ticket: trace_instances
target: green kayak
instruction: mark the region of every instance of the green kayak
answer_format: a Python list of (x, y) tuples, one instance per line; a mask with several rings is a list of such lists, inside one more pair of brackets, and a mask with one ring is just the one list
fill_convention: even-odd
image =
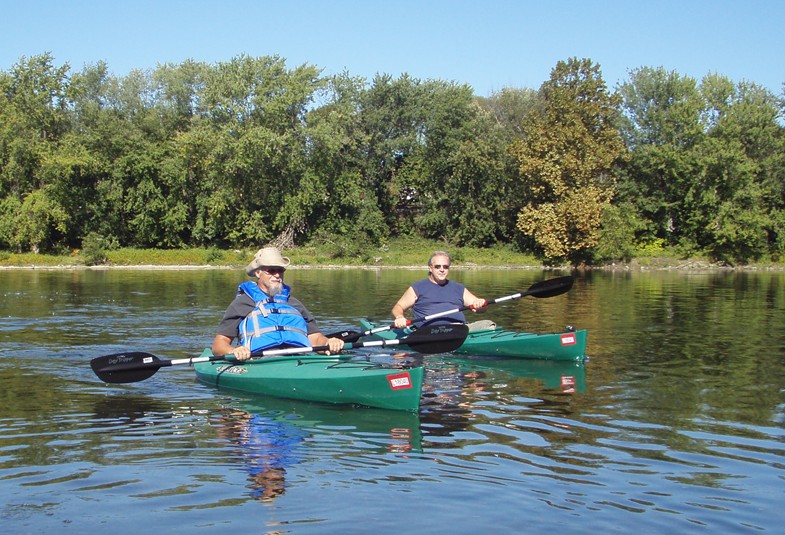
[[(478, 324), (488, 323), (490, 327), (477, 329), (471, 328), (466, 339), (460, 347), (452, 352), (457, 354), (474, 355), (491, 355), (524, 359), (540, 359), (570, 361), (580, 361), (586, 359), (587, 330), (567, 330), (563, 332), (539, 334), (534, 333), (507, 331), (490, 322), (478, 322)], [(373, 336), (384, 339), (395, 339), (408, 335), (411, 331), (407, 329), (393, 329), (376, 331)], [(362, 327), (367, 330), (378, 329), (384, 325), (366, 320), (361, 320)]]
[[(315, 354), (303, 354), (255, 359), (241, 363), (218, 360), (198, 362), (193, 365), (198, 380), (206, 384), (246, 392), (284, 398), (340, 404), (353, 404), (386, 409), (415, 411), (419, 409), (423, 378), (423, 368), (396, 369), (385, 367), (366, 360), (358, 360)], [(212, 357), (210, 350), (206, 348), (201, 357)]]
[[(387, 409), (415, 411), (419, 409), (424, 371), (422, 367), (392, 368), (350, 355), (323, 356), (318, 352), (329, 350), (329, 345), (305, 348), (296, 347), (267, 349), (252, 352), (253, 359), (240, 362), (213, 355), (210, 349), (205, 349), (201, 356), (168, 360), (147, 352), (128, 351), (91, 358), (90, 366), (99, 379), (110, 384), (140, 382), (152, 376), (160, 369), (178, 365), (193, 366), (200, 381), (208, 384), (246, 392), (284, 398), (340, 404), (354, 404)], [(458, 348), (466, 339), (468, 327), (462, 324), (425, 327), (405, 337), (367, 342), (352, 342), (344, 344), (344, 349), (376, 346), (383, 347), (403, 345), (422, 353), (446, 353)]]

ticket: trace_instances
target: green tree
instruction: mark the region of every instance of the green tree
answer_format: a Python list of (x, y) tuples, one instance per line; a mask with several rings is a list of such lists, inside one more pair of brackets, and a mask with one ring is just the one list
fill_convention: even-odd
[(496, 201), (496, 217), (501, 243), (514, 244), (519, 250), (530, 250), (538, 247), (532, 238), (521, 233), (517, 228), (518, 215), (527, 201), (527, 189), (519, 177), (517, 161), (511, 148), (514, 142), (525, 137), (524, 129), (530, 114), (540, 112), (543, 103), (536, 89), (524, 88), (520, 89), (507, 87), (485, 99), (478, 97), (478, 103), (486, 111), (488, 119), (495, 125), (494, 131), (501, 137), (495, 142), (500, 142), (505, 150), (496, 155), (497, 163), (501, 166), (504, 183), (492, 186), (497, 189), (493, 194)]
[[(68, 130), (66, 89), (68, 82), (68, 64), (56, 68), (50, 53), (28, 58), (23, 57), (8, 73), (0, 75), (0, 194), (5, 200), (1, 216), (5, 219), (2, 223), (5, 244), (21, 249), (29, 248), (37, 252), (51, 248), (53, 235), (66, 232), (69, 219), (61, 202), (62, 197), (51, 183), (58, 175), (50, 171), (59, 159), (57, 145)], [(11, 207), (19, 207), (19, 212), (12, 212)]]
[(764, 88), (745, 82), (734, 85), (728, 78), (717, 75), (709, 75), (702, 80), (701, 89), (709, 106), (711, 119), (709, 132), (703, 147), (704, 162), (701, 187), (711, 198), (712, 202), (696, 212), (702, 215), (703, 231), (699, 236), (700, 242), (714, 258), (733, 263), (746, 263), (782, 249), (783, 229), (779, 223), (782, 212), (782, 196), (785, 173), (782, 168), (783, 158), (783, 129), (778, 120), (777, 99)]
[(115, 163), (126, 153), (128, 144), (134, 138), (132, 121), (123, 114), (120, 93), (121, 80), (110, 75), (106, 63), (100, 62), (94, 65), (85, 66), (82, 71), (72, 75), (68, 91), (73, 152), (80, 154), (80, 159), (91, 164), (88, 171), (83, 164), (79, 170), (78, 183), (74, 183), (71, 191), (74, 197), (69, 204), (75, 215), (71, 233), (76, 247), (89, 232), (94, 232), (102, 236), (113, 237), (124, 244), (129, 244), (130, 236), (123, 201), (124, 190), (130, 185), (116, 178)]
[(508, 144), (517, 138), (524, 137), (523, 126), (528, 115), (536, 111), (541, 102), (537, 90), (528, 88), (521, 89), (506, 87), (487, 98), (478, 97), (478, 103), (489, 115), (492, 120), (501, 127), (507, 137)]
[(637, 251), (638, 234), (644, 227), (644, 223), (639, 216), (634, 205), (625, 201), (624, 203), (615, 203), (605, 207), (602, 214), (601, 227), (597, 244), (592, 250), (592, 259), (594, 263), (602, 263), (616, 261), (630, 262), (635, 256)]
[(641, 240), (665, 239), (670, 245), (684, 244), (690, 249), (696, 243), (695, 228), (690, 223), (689, 210), (684, 202), (698, 193), (695, 180), (698, 156), (692, 149), (704, 139), (706, 109), (695, 80), (661, 68), (656, 69), (644, 67), (631, 72), (630, 81), (621, 85), (618, 92), (622, 99), (624, 118), (619, 124), (632, 154), (618, 182), (618, 201), (633, 203), (647, 224), (647, 231), (641, 234)]
[(415, 220), (421, 234), (432, 239), (442, 239), (457, 245), (490, 246), (509, 238), (509, 233), (504, 231), (502, 226), (512, 213), (510, 200), (515, 209), (519, 208), (512, 197), (504, 194), (510, 191), (510, 177), (505, 166), (505, 145), (504, 131), (478, 104), (469, 87), (432, 82), (428, 107), (430, 111), (426, 124), (426, 136), (418, 167), (423, 171), (415, 175), (420, 182), (413, 182), (414, 190), (419, 193), (423, 210)]
[(69, 217), (67, 213), (51, 194), (52, 189), (45, 186), (25, 195), (15, 219), (16, 223), (12, 240), (12, 244), (20, 250), (26, 249), (36, 253), (45, 248), (50, 250), (53, 244), (50, 240), (53, 230), (64, 234)]
[(444, 240), (457, 245), (489, 245), (509, 237), (502, 228), (503, 214), (509, 214), (508, 197), (498, 195), (508, 189), (509, 175), (505, 173), (504, 133), (488, 113), (479, 106), (469, 86), (439, 81), (419, 81), (404, 75), (395, 80), (388, 76), (378, 76), (360, 103), (361, 122), (368, 148), (361, 162), (365, 189), (373, 191), (378, 205), (394, 234), (403, 235), (409, 234)]
[(625, 147), (616, 125), (618, 98), (607, 91), (598, 66), (589, 60), (572, 59), (556, 64), (549, 80), (540, 89), (541, 107), (538, 112), (529, 114), (524, 125), (525, 137), (513, 144), (511, 149), (518, 162), (520, 177), (527, 194), (526, 204), (519, 213), (517, 228), (523, 233), (532, 237), (547, 258), (578, 263), (587, 259), (591, 249), (596, 245), (603, 212), (614, 195), (613, 165), (625, 156)]
[(670, 245), (678, 245), (687, 253), (703, 250), (717, 259), (733, 263), (743, 263), (782, 249), (782, 224), (783, 152), (782, 148), (783, 130), (779, 123), (776, 99), (769, 93), (753, 84), (735, 84), (722, 75), (707, 75), (698, 87), (695, 81), (661, 69), (644, 68), (633, 72), (631, 80), (620, 88), (626, 120), (623, 129), (632, 149), (632, 156), (619, 185), (619, 201), (633, 202), (648, 225), (648, 231), (640, 235), (641, 240), (665, 239)]
[(311, 187), (302, 189), (296, 207), (309, 215), (311, 234), (322, 238), (327, 235), (346, 237), (334, 242), (349, 245), (367, 240), (377, 245), (383, 242), (390, 233), (385, 218), (376, 201), (376, 192), (369, 188), (362, 171), (366, 167), (364, 158), (369, 142), (369, 135), (362, 127), (360, 111), (365, 90), (365, 80), (343, 73), (330, 78), (329, 83), (320, 96), (321, 105), (310, 112), (307, 117), (309, 144), (307, 168), (312, 175), (306, 182)]
[[(359, 127), (363, 133), (362, 157), (359, 162), (363, 190), (372, 192), (374, 201), (384, 215), (386, 224), (394, 234), (408, 234), (414, 232), (412, 216), (420, 207), (416, 195), (407, 182), (419, 180), (413, 175), (419, 172), (419, 167), (409, 161), (422, 147), (425, 141), (426, 91), (421, 81), (404, 74), (397, 79), (389, 75), (379, 75), (374, 78), (369, 88), (362, 93), (358, 107)], [(401, 175), (408, 164), (408, 177), (405, 181)]]
[(225, 222), (221, 233), (230, 244), (241, 245), (265, 243), (286, 230), (306, 228), (308, 222), (297, 218), (303, 214), (292, 206), (301, 202), (301, 189), (306, 171), (307, 135), (305, 117), (314, 94), (325, 82), (319, 76), (320, 70), (307, 64), (287, 71), (284, 61), (276, 56), (257, 58), (241, 56), (227, 63), (219, 64), (207, 74), (201, 103), (210, 124), (215, 131), (211, 137), (210, 166), (205, 197), (218, 200), (217, 208), (211, 208), (215, 220)]
[(190, 130), (196, 117), (200, 114), (202, 93), (209, 68), (206, 64), (189, 59), (178, 65), (166, 64), (158, 67), (152, 74), (152, 82), (155, 89), (155, 109), (164, 122), (166, 131), (172, 133), (180, 133)]

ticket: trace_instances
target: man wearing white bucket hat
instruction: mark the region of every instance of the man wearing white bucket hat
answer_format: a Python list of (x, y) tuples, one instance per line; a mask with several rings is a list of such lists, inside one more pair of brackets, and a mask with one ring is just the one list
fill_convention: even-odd
[[(232, 354), (239, 360), (248, 360), (252, 352), (272, 348), (329, 346), (331, 354), (342, 351), (345, 342), (339, 338), (328, 338), (321, 333), (313, 315), (299, 300), (290, 296), (291, 288), (283, 282), (285, 270), (290, 264), (290, 259), (281, 255), (276, 247), (266, 247), (258, 251), (246, 269), (246, 273), (257, 280), (240, 284), (235, 298), (226, 310), (212, 345), (212, 353), (217, 356)], [(233, 345), (235, 338), (239, 342), (237, 346)]]

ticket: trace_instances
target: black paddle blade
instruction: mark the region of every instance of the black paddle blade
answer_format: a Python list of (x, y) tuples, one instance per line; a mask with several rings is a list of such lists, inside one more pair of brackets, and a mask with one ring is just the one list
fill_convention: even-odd
[(339, 338), (345, 342), (357, 342), (366, 333), (361, 333), (357, 331), (351, 330), (344, 330), (346, 331), (337, 332), (326, 335), (329, 338)]
[(545, 298), (552, 297), (563, 294), (570, 290), (574, 282), (574, 277), (570, 276), (561, 277), (542, 281), (533, 285), (526, 291), (522, 293), (522, 297), (528, 295), (538, 298)]
[(161, 367), (169, 365), (169, 361), (164, 361), (149, 353), (141, 352), (124, 352), (98, 357), (91, 360), (91, 367), (98, 378), (107, 383), (128, 383), (141, 381), (153, 376)]
[(462, 345), (468, 335), (469, 329), (467, 324), (442, 324), (440, 325), (432, 325), (420, 328), (409, 335), (400, 339), (400, 342), (408, 346), (415, 351), (426, 354), (444, 353), (456, 350)]

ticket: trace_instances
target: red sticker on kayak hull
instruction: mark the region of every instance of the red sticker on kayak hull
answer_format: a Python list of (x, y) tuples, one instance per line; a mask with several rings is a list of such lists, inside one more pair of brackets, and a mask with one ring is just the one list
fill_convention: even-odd
[(413, 387), (412, 383), (411, 378), (408, 372), (403, 372), (405, 373), (401, 373), (387, 376), (388, 381), (392, 390), (408, 389)]
[(575, 345), (577, 342), (575, 334), (571, 333), (566, 333), (561, 335), (561, 342), (562, 346), (566, 346)]

